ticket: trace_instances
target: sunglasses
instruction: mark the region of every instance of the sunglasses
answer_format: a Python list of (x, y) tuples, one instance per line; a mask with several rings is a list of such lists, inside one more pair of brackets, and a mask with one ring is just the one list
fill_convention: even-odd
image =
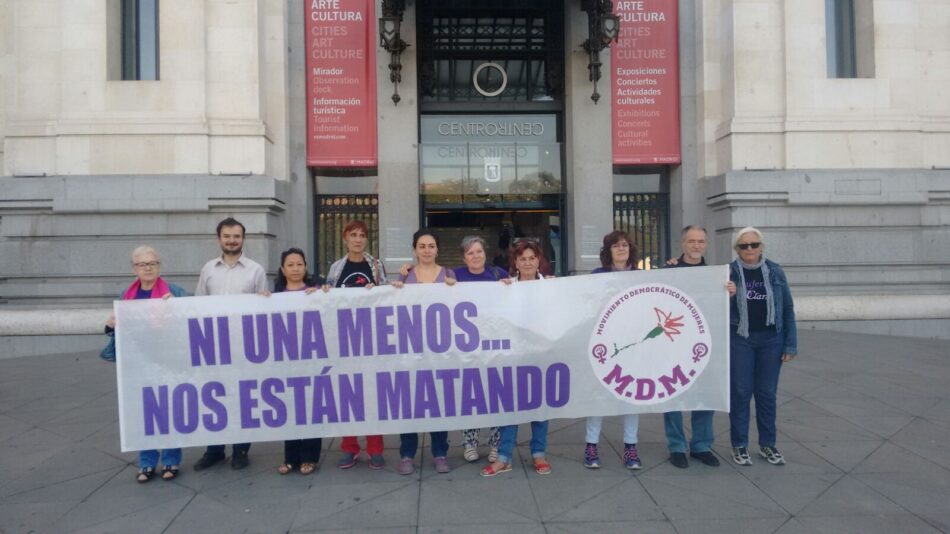
[(737, 247), (738, 248), (742, 250), (746, 250), (750, 248), (754, 250), (759, 248), (762, 244), (759, 242), (754, 242), (750, 243), (746, 243), (738, 244)]

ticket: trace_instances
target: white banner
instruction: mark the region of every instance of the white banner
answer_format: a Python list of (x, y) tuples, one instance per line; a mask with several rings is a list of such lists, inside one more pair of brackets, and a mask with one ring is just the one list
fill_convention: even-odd
[(366, 289), (333, 289), (328, 293), (197, 297), (116, 302), (119, 407), (122, 451), (302, 438), (464, 429), (560, 418), (698, 409), (725, 411), (729, 410), (727, 266), (717, 266), (589, 275), (506, 285), (495, 283), (424, 284)]

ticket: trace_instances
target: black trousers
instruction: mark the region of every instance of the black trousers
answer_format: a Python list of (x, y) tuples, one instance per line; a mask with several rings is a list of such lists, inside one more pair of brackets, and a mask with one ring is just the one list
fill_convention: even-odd
[[(223, 458), (225, 455), (225, 445), (212, 445), (207, 447), (205, 454), (211, 456)], [(251, 443), (242, 443), (240, 444), (232, 444), (232, 451), (243, 451), (246, 453), (250, 450)]]
[(322, 438), (310, 438), (308, 439), (288, 440), (284, 442), (284, 448), (285, 454), (284, 459), (284, 463), (289, 464), (296, 467), (303, 463), (319, 463), (322, 446)]

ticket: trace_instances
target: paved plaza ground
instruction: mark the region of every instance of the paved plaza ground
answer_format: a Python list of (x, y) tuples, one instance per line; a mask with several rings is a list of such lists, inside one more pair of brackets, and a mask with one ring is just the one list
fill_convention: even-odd
[(199, 474), (190, 469), (203, 450), (186, 448), (182, 475), (172, 483), (156, 479), (142, 486), (134, 481), (137, 454), (119, 452), (115, 368), (91, 353), (0, 359), (0, 532), (201, 532), (205, 533), (342, 531), (487, 533), (690, 532), (834, 532), (950, 532), (950, 342), (802, 330), (800, 334), (800, 358), (783, 369), (779, 398), (779, 444), (789, 463), (784, 467), (771, 466), (756, 456), (753, 467), (734, 466), (728, 454), (728, 417), (716, 415), (718, 469), (695, 463), (681, 470), (669, 465), (660, 415), (642, 416), (639, 448), (645, 467), (634, 475), (620, 464), (621, 430), (619, 418), (608, 418), (601, 443), (602, 469), (594, 471), (583, 468), (584, 420), (558, 420), (551, 423), (548, 455), (554, 469), (551, 475), (538, 477), (531, 468), (524, 425), (514, 471), (487, 480), (477, 473), (484, 463), (468, 464), (461, 458), (458, 433), (450, 433), (452, 473), (440, 476), (433, 471), (428, 451), (421, 457), (421, 469), (410, 477), (396, 474), (398, 436), (387, 436), (386, 469), (371, 472), (364, 461), (348, 471), (337, 470), (339, 439), (324, 440), (325, 456), (314, 476), (277, 475), (283, 445), (276, 443), (253, 444), (250, 468), (234, 472), (226, 463)]

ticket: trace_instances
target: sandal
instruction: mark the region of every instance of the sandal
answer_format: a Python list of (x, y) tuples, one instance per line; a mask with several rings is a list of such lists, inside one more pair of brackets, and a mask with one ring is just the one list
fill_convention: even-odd
[(179, 466), (169, 466), (167, 465), (163, 467), (161, 478), (164, 480), (172, 480), (176, 478), (179, 472)]
[(293, 465), (288, 463), (284, 463), (279, 466), (278, 469), (279, 474), (284, 475), (286, 475), (290, 473), (293, 469)]
[(482, 477), (492, 477), (502, 473), (509, 472), (513, 470), (511, 464), (496, 462), (491, 464), (490, 464), (483, 468), (480, 473)]
[(138, 483), (146, 483), (150, 481), (155, 474), (155, 470), (152, 466), (147, 468), (141, 468), (137, 475), (136, 479)]
[(310, 475), (315, 471), (316, 467), (316, 463), (310, 462), (303, 462), (300, 466), (299, 471), (301, 475)]
[(544, 457), (540, 458), (534, 458), (534, 464), (535, 470), (538, 475), (546, 475), (551, 473), (551, 466)]

